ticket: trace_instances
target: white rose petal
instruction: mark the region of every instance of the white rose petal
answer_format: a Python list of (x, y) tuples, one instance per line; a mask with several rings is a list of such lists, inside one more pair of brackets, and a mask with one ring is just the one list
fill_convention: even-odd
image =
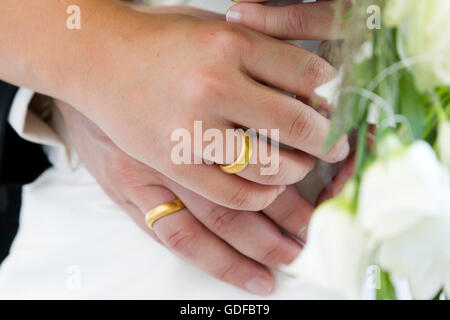
[(436, 296), (440, 289), (444, 287), (447, 276), (450, 266), (450, 251), (448, 247), (450, 243), (450, 223), (443, 219), (434, 218), (425, 220), (412, 228), (403, 234), (383, 241), (379, 251), (379, 262), (381, 267), (389, 271), (399, 277), (407, 277), (415, 299), (430, 299)]
[(382, 267), (396, 277), (405, 278), (409, 280), (414, 297), (421, 299), (430, 299), (443, 287), (448, 279), (450, 271), (450, 173), (438, 160), (432, 148), (426, 142), (418, 141), (406, 150), (401, 148), (390, 152), (385, 160), (381, 159), (366, 170), (361, 184), (358, 216), (361, 224), (366, 231), (371, 234), (379, 246), (378, 261)]
[(446, 0), (390, 0), (385, 8), (384, 21), (389, 26), (398, 28), (398, 41), (397, 45), (399, 53), (403, 61), (410, 58), (426, 58), (423, 62), (413, 65), (412, 70), (418, 87), (422, 90), (431, 90), (439, 86), (450, 85), (450, 21), (449, 17), (450, 11), (450, 1)]
[(366, 236), (357, 224), (354, 216), (339, 206), (339, 201), (343, 199), (337, 198), (321, 206), (313, 216), (309, 229), (307, 245), (298, 259), (291, 265), (283, 270), (298, 277), (300, 282), (328, 291), (332, 297), (340, 296), (352, 299), (360, 299), (363, 287), (364, 276), (368, 263), (369, 244)]
[(386, 161), (381, 160), (372, 165), (365, 173), (361, 185), (359, 207), (359, 217), (364, 228), (372, 233), (376, 240), (380, 240), (400, 234), (427, 217), (437, 216), (448, 210), (450, 198), (449, 179), (449, 173), (438, 161), (431, 147), (424, 142), (417, 142), (407, 150), (396, 156), (392, 156)]

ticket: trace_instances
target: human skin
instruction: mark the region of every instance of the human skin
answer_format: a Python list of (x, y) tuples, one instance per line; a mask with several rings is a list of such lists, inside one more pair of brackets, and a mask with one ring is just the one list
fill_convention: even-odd
[[(72, 142), (84, 165), (91, 173), (108, 196), (135, 221), (138, 226), (161, 244), (188, 262), (220, 280), (257, 295), (265, 295), (273, 291), (274, 279), (268, 268), (278, 269), (282, 265), (289, 264), (299, 253), (302, 247), (290, 237), (293, 236), (305, 241), (305, 230), (314, 208), (299, 195), (293, 187), (289, 187), (274, 203), (262, 212), (248, 212), (229, 209), (213, 203), (180, 186), (155, 170), (133, 159), (121, 150), (91, 121), (66, 103), (56, 100), (56, 104), (63, 116)], [(179, 197), (188, 207), (178, 213), (155, 222), (154, 232), (145, 225), (144, 216), (149, 209)], [(181, 12), (185, 14), (211, 19), (224, 19), (219, 15), (184, 7), (147, 7), (135, 6), (136, 10), (147, 12)], [(284, 235), (279, 231), (284, 229)]]
[[(73, 4), (71, 0), (54, 1), (44, 4), (37, 0), (2, 0), (0, 6), (0, 78), (14, 84), (26, 87), (69, 103), (99, 126), (118, 147), (135, 159), (155, 169), (184, 187), (220, 205), (234, 209), (258, 211), (269, 206), (278, 196), (285, 186), (302, 179), (314, 166), (314, 156), (332, 162), (344, 159), (350, 150), (345, 136), (334, 148), (326, 153), (323, 147), (331, 123), (311, 106), (260, 83), (262, 83), (308, 98), (314, 97), (314, 88), (332, 78), (336, 71), (324, 60), (301, 49), (239, 26), (220, 21), (212, 21), (181, 14), (150, 14), (138, 12), (123, 4), (110, 0), (78, 0), (82, 15), (81, 31), (66, 29), (67, 7)], [(245, 127), (256, 129), (280, 129), (280, 142), (294, 147), (296, 151), (280, 150), (280, 167), (276, 175), (266, 176), (259, 175), (260, 163), (251, 165), (238, 175), (226, 175), (216, 166), (202, 165), (178, 166), (171, 161), (171, 133), (178, 128), (192, 129), (194, 120), (202, 120), (204, 129), (215, 128), (223, 131), (228, 128)], [(225, 163), (225, 159), (211, 159), (218, 163)]]
[(233, 2), (240, 2), (229, 9), (228, 20), (248, 27), (261, 32), (281, 39), (290, 40), (306, 40), (325, 39), (324, 35), (327, 35), (326, 39), (331, 40), (340, 39), (341, 35), (340, 31), (342, 26), (335, 21), (335, 12), (332, 6), (339, 1), (346, 1), (348, 0), (327, 1), (323, 1), (312, 3), (304, 3), (275, 7), (263, 5), (268, 0), (242, 0)]
[[(299, 195), (293, 186), (288, 187), (274, 202), (262, 212), (254, 212), (234, 210), (216, 204), (179, 185), (157, 171), (132, 158), (116, 146), (95, 124), (69, 105), (60, 101), (55, 102), (62, 113), (73, 145), (85, 166), (110, 198), (121, 208), (146, 232), (161, 244), (186, 261), (220, 280), (257, 295), (268, 295), (274, 288), (274, 279), (268, 268), (277, 269), (292, 262), (301, 251), (301, 247), (292, 237), (296, 237), (305, 240), (305, 233), (298, 234), (299, 230), (305, 230), (314, 208)], [(181, 199), (187, 208), (154, 222), (154, 232), (147, 228), (144, 221), (144, 214), (152, 208), (177, 198)]]
[[(264, 6), (265, 0), (242, 0), (233, 2), (240, 2), (230, 8), (227, 15), (227, 20), (284, 40), (301, 39), (312, 39), (316, 38), (318, 34), (322, 34), (328, 32), (328, 39), (339, 39), (341, 35), (339, 30), (343, 27), (335, 23), (333, 5), (338, 1), (323, 1), (314, 3), (294, 4), (288, 6), (276, 7)], [(352, 177), (355, 164), (355, 154), (352, 154), (347, 160), (334, 179), (323, 191), (319, 196), (318, 203), (319, 204), (327, 200), (340, 194), (346, 182)], [(347, 0), (337, 0), (348, 2), (348, 8), (351, 4)], [(371, 140), (367, 142), (371, 145)]]

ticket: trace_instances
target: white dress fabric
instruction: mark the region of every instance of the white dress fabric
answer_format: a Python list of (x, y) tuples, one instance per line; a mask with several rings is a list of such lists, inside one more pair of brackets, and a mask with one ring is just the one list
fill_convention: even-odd
[[(28, 140), (42, 144), (53, 166), (32, 183), (24, 187), (19, 231), (9, 256), (0, 267), (0, 299), (251, 299), (258, 298), (208, 276), (179, 259), (139, 229), (106, 195), (94, 179), (80, 163), (75, 151), (71, 147), (60, 116), (57, 110), (53, 108), (53, 120), (47, 124), (29, 110), (31, 101), (41, 107), (42, 101), (34, 99), (32, 91), (21, 88), (16, 96), (9, 118), (10, 123), (19, 135)], [(288, 277), (277, 274), (278, 286), (269, 299), (288, 299), (321, 298), (320, 293), (306, 288), (298, 289), (289, 288)], [(216, 0), (166, 1), (171, 4), (182, 2), (206, 9), (224, 13), (232, 1)]]

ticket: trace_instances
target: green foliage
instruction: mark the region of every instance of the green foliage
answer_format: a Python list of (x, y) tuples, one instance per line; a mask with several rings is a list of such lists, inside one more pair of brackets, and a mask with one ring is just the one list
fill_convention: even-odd
[[(393, 132), (400, 137), (405, 144), (409, 144), (416, 140), (427, 139), (432, 144), (436, 138), (436, 131), (438, 116), (433, 101), (437, 95), (446, 113), (450, 108), (450, 88), (439, 88), (436, 93), (422, 93), (417, 88), (413, 77), (409, 69), (401, 63), (397, 48), (397, 30), (384, 26), (377, 30), (368, 30), (365, 23), (367, 16), (365, 9), (370, 2), (363, 0), (354, 3), (354, 7), (342, 17), (352, 28), (347, 31), (344, 44), (339, 50), (342, 57), (342, 67), (344, 76), (339, 105), (332, 118), (332, 124), (326, 147), (330, 148), (344, 135), (358, 129), (358, 141), (357, 164), (355, 175), (357, 179), (361, 177), (365, 168), (376, 156), (375, 152), (376, 148), (368, 148), (366, 140), (370, 128), (367, 124), (367, 116), (375, 111), (377, 118), (376, 134), (374, 138), (375, 145), (389, 132)], [(354, 58), (356, 53), (369, 40), (373, 48), (373, 54), (365, 60), (356, 62)], [(383, 6), (386, 1), (378, 1), (379, 6)]]
[(399, 112), (405, 119), (400, 130), (404, 129), (409, 135), (409, 137), (404, 137), (404, 140), (411, 142), (415, 140), (423, 139), (425, 135), (426, 117), (426, 111), (429, 107), (426, 95), (420, 94), (416, 88), (413, 78), (409, 72), (402, 70), (399, 81), (399, 85), (401, 96), (398, 100), (399, 106)]
[(436, 142), (437, 136), (437, 128), (440, 121), (446, 121), (450, 120), (450, 87), (442, 87), (435, 90), (434, 95), (429, 96), (429, 102), (430, 107), (426, 111), (426, 116), (424, 132), (424, 139), (433, 146)]
[(379, 300), (397, 300), (397, 297), (395, 288), (391, 281), (389, 274), (385, 271), (381, 269), (380, 276), (380, 286), (381, 287), (376, 290), (376, 299)]
[[(348, 29), (344, 33), (344, 44), (336, 49), (342, 62), (343, 84), (338, 106), (332, 117), (331, 128), (326, 147), (330, 148), (344, 135), (357, 131), (357, 146), (355, 172), (352, 180), (354, 196), (352, 206), (352, 211), (357, 212), (360, 185), (364, 171), (371, 162), (383, 154), (377, 154), (377, 145), (386, 135), (393, 133), (406, 145), (410, 144), (417, 140), (425, 140), (432, 145), (436, 144), (438, 123), (450, 120), (450, 87), (441, 87), (432, 92), (421, 92), (416, 85), (416, 80), (410, 70), (401, 59), (397, 49), (397, 30), (384, 25), (378, 30), (369, 30), (366, 26), (367, 14), (366, 10), (369, 5), (378, 4), (383, 10), (384, 0), (359, 0), (354, 2), (351, 10), (346, 12), (342, 11), (341, 18), (346, 24)], [(396, 300), (396, 292), (389, 275), (386, 271), (382, 271), (380, 277), (381, 288), (375, 292), (378, 300)], [(373, 54), (363, 60), (354, 58), (363, 46), (368, 43), (373, 47)], [(367, 121), (369, 114), (371, 119), (376, 121), (376, 132), (372, 133), (372, 128)], [(374, 143), (373, 148), (369, 141)]]
[(441, 300), (441, 296), (443, 295), (444, 291), (445, 290), (441, 289), (440, 290), (435, 296), (432, 300)]

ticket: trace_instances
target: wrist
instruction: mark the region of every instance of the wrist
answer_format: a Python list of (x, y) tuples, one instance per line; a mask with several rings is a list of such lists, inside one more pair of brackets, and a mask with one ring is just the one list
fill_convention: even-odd
[(159, 15), (141, 13), (134, 10), (129, 6), (120, 4), (106, 9), (102, 7), (102, 13), (100, 17), (95, 17), (93, 25), (83, 26), (81, 32), (70, 43), (73, 47), (67, 49), (70, 71), (63, 65), (57, 72), (63, 73), (64, 81), (59, 82), (56, 90), (61, 95), (61, 99), (69, 102), (91, 119), (104, 116), (106, 109), (115, 102), (108, 103), (108, 98), (114, 99), (114, 94), (123, 90), (122, 86), (142, 72), (142, 66), (143, 62), (149, 63), (153, 55), (153, 48), (160, 42), (157, 38), (161, 36), (161, 31), (164, 27), (162, 21), (163, 17)]
[(109, 74), (112, 61), (117, 60), (118, 45), (127, 41), (127, 26), (130, 22), (132, 13), (129, 8), (113, 1), (95, 1), (87, 3), (81, 7), (81, 29), (71, 30), (66, 28), (61, 36), (62, 40), (57, 46), (48, 62), (48, 68), (42, 71), (42, 82), (49, 88), (51, 96), (77, 105), (83, 101), (81, 97), (88, 95), (102, 84), (116, 79)]

